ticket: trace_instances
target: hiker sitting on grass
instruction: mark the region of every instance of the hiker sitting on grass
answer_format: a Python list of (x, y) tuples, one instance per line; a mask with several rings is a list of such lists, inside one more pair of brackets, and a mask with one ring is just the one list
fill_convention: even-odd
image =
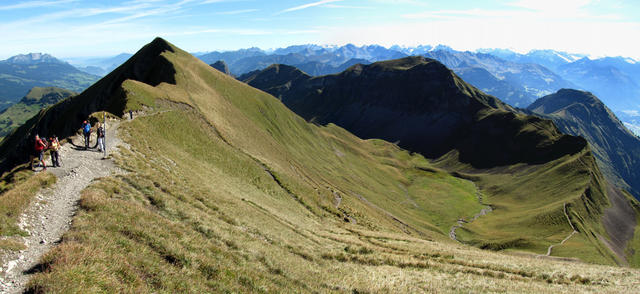
[(91, 124), (87, 121), (85, 120), (83, 123), (82, 127), (84, 139), (85, 146), (85, 150), (89, 148), (89, 142), (91, 131)]
[(45, 142), (36, 134), (35, 137), (35, 142), (34, 151), (30, 159), (31, 169), (35, 171), (33, 164), (34, 158), (38, 158), (40, 162), (40, 163), (43, 167), (43, 170), (46, 170), (46, 164), (44, 160), (44, 151), (46, 150), (47, 146)]
[(49, 143), (50, 141), (49, 149), (51, 150), (50, 153), (53, 167), (60, 167), (59, 158), (59, 154), (60, 144), (58, 138), (54, 135), (55, 136), (50, 137)]

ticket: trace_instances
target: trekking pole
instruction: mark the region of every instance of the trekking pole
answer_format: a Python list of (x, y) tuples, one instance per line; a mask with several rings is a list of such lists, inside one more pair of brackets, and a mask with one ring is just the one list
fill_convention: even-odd
[(107, 156), (106, 139), (106, 131), (107, 127), (106, 122), (106, 112), (103, 112), (103, 146), (104, 158), (108, 157)]

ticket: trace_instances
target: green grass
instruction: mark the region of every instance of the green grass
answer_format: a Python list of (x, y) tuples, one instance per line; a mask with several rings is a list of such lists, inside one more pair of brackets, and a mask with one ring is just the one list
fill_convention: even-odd
[[(587, 261), (615, 265), (615, 259), (604, 246), (591, 233), (607, 236), (600, 222), (603, 209), (609, 205), (604, 191), (599, 190), (598, 181), (602, 181), (585, 162), (594, 163), (589, 153), (580, 153), (537, 166), (516, 165), (511, 167), (492, 169), (480, 172), (473, 171), (461, 165), (456, 169), (473, 172), (472, 176), (476, 178), (486, 197), (485, 201), (494, 206), (494, 210), (488, 215), (468, 225), (458, 234), (462, 240), (481, 248), (496, 250), (511, 249), (524, 250), (545, 255), (549, 246), (558, 243), (572, 232), (563, 211), (566, 202), (573, 223), (580, 232), (565, 246), (574, 250), (565, 250), (561, 246), (554, 248), (553, 255), (578, 258)], [(438, 164), (445, 165), (449, 160)]]
[(18, 103), (11, 106), (4, 112), (0, 114), (0, 137), (3, 137), (9, 134), (12, 130), (16, 128), (26, 121), (38, 112), (42, 107), (37, 104), (31, 105), (27, 105)]
[(22, 100), (12, 105), (4, 111), (0, 111), (0, 138), (9, 134), (16, 128), (38, 113), (40, 110), (52, 105), (65, 98), (76, 94), (71, 91), (54, 87), (34, 87), (29, 92)]
[(0, 236), (22, 235), (26, 233), (18, 228), (17, 223), (19, 216), (28, 206), (38, 191), (43, 188), (52, 185), (56, 180), (55, 176), (49, 173), (39, 173), (35, 174), (30, 171), (18, 169), (3, 176), (3, 178), (0, 182), (0, 191), (3, 191), (0, 195)]
[[(356, 291), (409, 292), (448, 289), (452, 291), (505, 291), (517, 289), (521, 292), (560, 291), (592, 288), (607, 292), (618, 288), (592, 283), (607, 273), (622, 271), (612, 268), (603, 269), (581, 264), (576, 266), (486, 252), (445, 242), (425, 241), (426, 236), (404, 233), (382, 216), (375, 222), (375, 208), (355, 205), (356, 200), (344, 195), (343, 203), (358, 220), (358, 224), (347, 224), (320, 206), (324, 203), (319, 197), (334, 197), (327, 193), (296, 194), (306, 205), (295, 199), (272, 178), (254, 158), (225, 142), (205, 121), (192, 111), (172, 110), (121, 123), (121, 134), (132, 149), (122, 149), (116, 160), (120, 166), (129, 171), (127, 175), (99, 179), (83, 192), (79, 211), (72, 228), (64, 237), (64, 241), (41, 260), (42, 271), (31, 280), (28, 289), (37, 292), (154, 292), (163, 293), (186, 292), (299, 292)], [(398, 168), (377, 161), (388, 155), (386, 162), (425, 162), (404, 152), (397, 153), (392, 144), (362, 141), (359, 147), (378, 147), (379, 154), (358, 160), (370, 160), (371, 173), (412, 174), (415, 183), (408, 193), (440, 177), (453, 184), (449, 186), (437, 185), (438, 190), (471, 188), (468, 183), (442, 173), (423, 173), (410, 168), (402, 172), (392, 172)], [(282, 183), (298, 193), (315, 178), (300, 176), (284, 179)], [(326, 184), (340, 188), (341, 178), (325, 175)], [(432, 237), (441, 236), (438, 231), (428, 232)], [(301, 174), (312, 174), (305, 169), (300, 169)], [(582, 280), (569, 278), (579, 274)], [(321, 133), (324, 128), (312, 127)]]
[[(640, 276), (639, 271), (578, 263), (567, 263), (486, 251), (452, 242), (448, 237), (448, 230), (459, 217), (469, 218), (480, 210), (474, 184), (436, 168), (421, 156), (407, 152), (390, 143), (378, 140), (362, 140), (333, 125), (322, 127), (306, 123), (271, 96), (235, 81), (174, 47), (174, 52), (162, 53), (176, 68), (176, 85), (162, 83), (154, 87), (131, 81), (123, 83), (125, 109), (144, 109), (144, 114), (131, 121), (121, 121), (119, 135), (128, 145), (112, 156), (126, 174), (98, 179), (83, 191), (79, 210), (61, 244), (44, 256), (27, 290), (40, 293), (51, 292), (164, 293), (187, 292), (414, 292), (444, 291), (457, 292), (620, 292), (631, 288)], [(462, 176), (476, 180), (491, 203), (500, 197), (499, 189), (488, 184), (486, 176)], [(558, 236), (565, 230), (555, 209), (549, 209), (547, 223), (559, 223), (554, 229)], [(507, 187), (516, 194), (518, 184), (532, 190), (535, 184), (524, 181)], [(530, 181), (545, 171), (532, 169)], [(586, 183), (576, 176), (576, 186)], [(517, 200), (511, 200), (511, 207), (518, 207)], [(520, 199), (527, 208), (531, 201)], [(541, 226), (532, 226), (531, 231), (541, 230)], [(500, 178), (502, 184), (510, 182), (508, 178)]]

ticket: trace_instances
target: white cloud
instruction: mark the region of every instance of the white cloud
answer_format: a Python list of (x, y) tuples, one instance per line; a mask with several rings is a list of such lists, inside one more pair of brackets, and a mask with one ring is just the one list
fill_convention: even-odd
[(260, 11), (257, 9), (243, 9), (241, 10), (235, 10), (229, 11), (219, 12), (216, 14), (225, 15), (232, 15), (248, 13), (253, 12)]
[(620, 112), (622, 112), (627, 115), (632, 116), (640, 116), (640, 112), (637, 110), (623, 110)]
[(510, 6), (528, 9), (538, 11), (547, 11), (552, 10), (559, 11), (576, 10), (581, 9), (587, 6), (593, 2), (592, 0), (519, 0), (514, 2), (509, 3)]
[(331, 4), (327, 4), (323, 6), (329, 8), (349, 9), (375, 9), (375, 7), (371, 6), (359, 6), (347, 5)]
[(32, 8), (43, 7), (52, 6), (79, 1), (77, 0), (59, 0), (57, 1), (29, 1), (16, 4), (1, 6), (0, 5), (0, 10), (10, 10), (19, 9)]
[(319, 6), (329, 3), (343, 1), (341, 0), (322, 0), (320, 1), (314, 2), (289, 8), (283, 10), (278, 13), (279, 14), (289, 12), (296, 11), (312, 7)]

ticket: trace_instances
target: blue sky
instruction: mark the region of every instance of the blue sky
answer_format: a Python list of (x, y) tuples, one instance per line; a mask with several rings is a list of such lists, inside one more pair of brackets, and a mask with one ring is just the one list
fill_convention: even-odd
[(481, 1), (459, 0), (436, 1), (400, 0), (307, 0), (285, 1), (249, 0), (143, 0), (109, 1), (51, 0), (6, 1), (0, 0), (0, 60), (19, 53), (38, 52), (50, 53), (57, 57), (106, 56), (124, 52), (133, 53), (156, 36), (160, 36), (187, 51), (196, 52), (253, 47), (270, 48), (307, 43), (343, 45), (347, 43), (392, 45), (445, 44), (460, 50), (471, 50), (490, 47), (508, 48), (522, 52), (534, 49), (554, 49), (600, 56), (626, 56), (640, 59), (640, 0), (501, 0)]

